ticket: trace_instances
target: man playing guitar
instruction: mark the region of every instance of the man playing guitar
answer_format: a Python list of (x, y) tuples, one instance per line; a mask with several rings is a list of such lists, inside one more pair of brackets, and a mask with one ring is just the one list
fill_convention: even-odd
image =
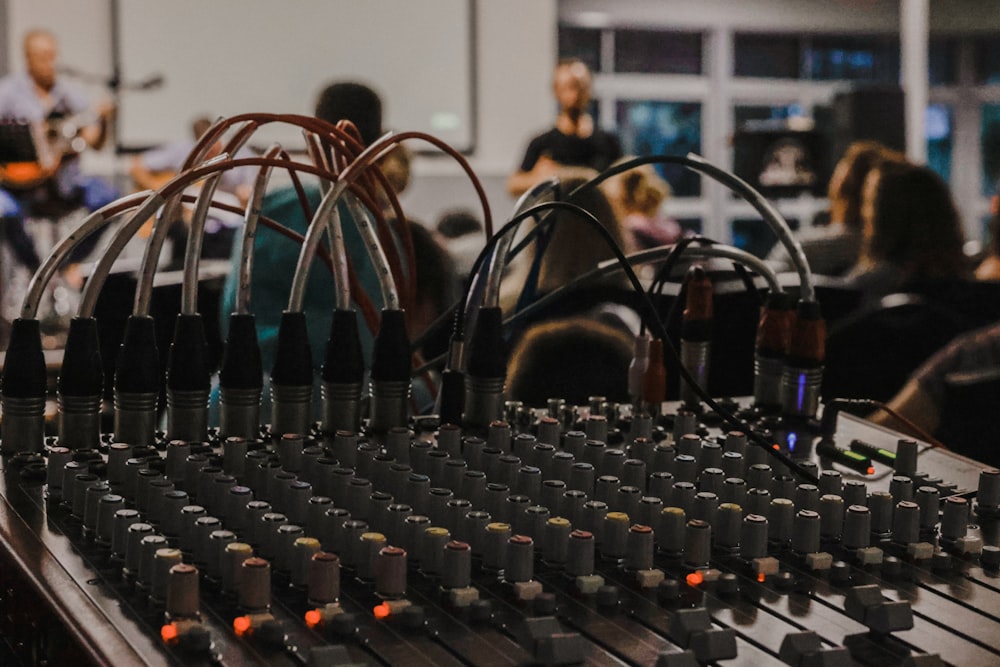
[[(82, 206), (92, 211), (115, 199), (118, 194), (111, 185), (100, 179), (82, 174), (76, 154), (87, 148), (100, 148), (106, 139), (108, 122), (115, 108), (107, 103), (94, 110), (86, 94), (71, 83), (57, 78), (58, 43), (54, 35), (46, 30), (31, 30), (23, 38), (26, 72), (11, 74), (0, 79), (0, 122), (31, 124), (35, 129), (38, 164), (0, 164), (0, 219), (17, 258), (31, 271), (38, 267), (39, 259), (33, 243), (24, 230), (24, 219), (28, 216), (44, 217), (45, 206), (57, 200), (71, 207)], [(55, 140), (48, 146), (43, 138), (50, 131), (55, 134)], [(70, 120), (77, 124), (73, 132), (64, 131)]]

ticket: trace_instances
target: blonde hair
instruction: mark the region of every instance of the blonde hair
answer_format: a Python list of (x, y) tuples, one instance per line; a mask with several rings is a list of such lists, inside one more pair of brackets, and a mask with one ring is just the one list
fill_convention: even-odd
[(851, 229), (859, 230), (863, 227), (862, 213), (863, 189), (865, 180), (871, 172), (885, 162), (906, 163), (906, 156), (875, 141), (855, 141), (849, 146), (836, 166), (828, 187), (828, 196), (832, 221), (841, 223)]
[(669, 197), (671, 193), (669, 184), (658, 175), (653, 166), (647, 164), (633, 169), (620, 176), (620, 188), (621, 204), (626, 212), (631, 213), (636, 212), (648, 216), (654, 215), (665, 200)]

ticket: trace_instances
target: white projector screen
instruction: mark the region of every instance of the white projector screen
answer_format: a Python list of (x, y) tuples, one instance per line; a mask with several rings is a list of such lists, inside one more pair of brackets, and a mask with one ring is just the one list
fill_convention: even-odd
[[(394, 0), (121, 0), (113, 3), (117, 13), (118, 59), (123, 87), (120, 98), (118, 129), (120, 147), (128, 150), (190, 137), (190, 122), (199, 115), (226, 116), (249, 112), (311, 114), (319, 92), (329, 83), (340, 80), (358, 81), (372, 86), (383, 98), (384, 128), (400, 131), (417, 130), (431, 133), (458, 149), (469, 153), (474, 147), (474, 63), (473, 24), (474, 0), (421, 0), (417, 2)], [(289, 149), (300, 149), (304, 143), (295, 128), (271, 126), (255, 135), (251, 143), (259, 148), (277, 140)], [(163, 86), (149, 90), (130, 90), (128, 85), (162, 74)]]

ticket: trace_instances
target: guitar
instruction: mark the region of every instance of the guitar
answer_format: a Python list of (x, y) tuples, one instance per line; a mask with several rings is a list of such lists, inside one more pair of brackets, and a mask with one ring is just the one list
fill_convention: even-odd
[(0, 162), (0, 187), (16, 190), (28, 190), (42, 185), (56, 174), (65, 159), (83, 152), (89, 146), (81, 134), (82, 130), (98, 121), (94, 113), (88, 110), (79, 114), (32, 123), (22, 124), (28, 126), (36, 157), (35, 161)]

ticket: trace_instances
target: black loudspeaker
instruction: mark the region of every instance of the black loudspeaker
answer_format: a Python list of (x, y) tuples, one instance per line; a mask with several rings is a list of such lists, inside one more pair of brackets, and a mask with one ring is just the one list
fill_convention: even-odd
[(839, 93), (834, 97), (832, 108), (832, 157), (836, 162), (851, 143), (861, 140), (873, 140), (905, 153), (906, 143), (904, 107), (904, 93), (898, 86), (863, 86)]

